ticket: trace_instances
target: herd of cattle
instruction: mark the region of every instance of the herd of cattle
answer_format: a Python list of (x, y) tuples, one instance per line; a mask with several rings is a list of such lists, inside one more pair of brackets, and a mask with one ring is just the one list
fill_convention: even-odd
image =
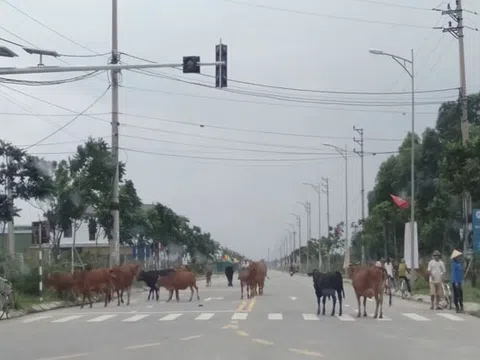
[[(143, 271), (137, 263), (109, 268), (102, 268), (79, 271), (72, 273), (53, 273), (48, 275), (46, 279), (47, 286), (61, 294), (72, 294), (77, 298), (82, 295), (81, 309), (84, 305), (87, 297), (92, 308), (92, 294), (104, 296), (104, 306), (106, 307), (116, 293), (119, 307), (124, 302), (122, 294), (127, 293), (127, 305), (130, 304), (131, 290), (134, 280), (143, 281), (150, 289), (147, 300), (156, 296), (156, 300), (159, 301), (159, 289), (163, 287), (170, 292), (167, 302), (171, 301), (174, 291), (176, 296), (176, 300), (179, 301), (179, 290), (191, 289), (190, 302), (196, 292), (197, 300), (200, 300), (195, 273), (185, 266), (178, 269), (168, 268), (169, 269)], [(366, 308), (366, 299), (374, 297), (376, 304), (374, 318), (383, 318), (383, 296), (387, 282), (387, 275), (384, 269), (372, 266), (355, 267), (351, 266), (348, 270), (356, 296), (358, 307), (358, 317), (362, 316), (361, 305), (361, 300), (363, 296), (363, 316), (367, 317)], [(336, 301), (338, 295), (339, 309), (339, 316), (342, 316), (342, 300), (345, 296), (341, 272), (332, 272), (324, 273), (314, 270), (307, 275), (313, 277), (313, 284), (317, 300), (317, 315), (325, 315), (325, 304), (327, 298), (331, 298), (333, 302), (331, 316), (335, 315)], [(238, 271), (238, 277), (240, 281), (241, 299), (244, 299), (244, 288), (248, 298), (263, 294), (265, 279), (268, 278), (266, 264), (262, 261), (252, 262)], [(227, 267), (225, 271), (230, 287), (232, 283), (233, 268)], [(207, 269), (206, 278), (207, 287), (211, 286), (212, 271)], [(320, 305), (321, 299), (323, 307), (321, 311)], [(390, 296), (389, 306), (391, 304), (391, 291)]]
[[(147, 301), (155, 296), (157, 301), (159, 300), (159, 289), (163, 287), (170, 292), (167, 302), (171, 301), (174, 291), (176, 296), (176, 300), (179, 301), (179, 290), (190, 289), (191, 293), (190, 302), (196, 292), (197, 300), (200, 300), (196, 278), (196, 274), (186, 266), (176, 269), (172, 268), (146, 271), (142, 270), (138, 264), (128, 264), (109, 268), (99, 268), (88, 270), (81, 270), (70, 273), (65, 272), (48, 274), (46, 278), (46, 286), (63, 296), (72, 295), (76, 298), (82, 296), (81, 308), (83, 308), (87, 297), (91, 308), (93, 306), (92, 295), (103, 295), (105, 308), (111, 301), (115, 292), (117, 296), (118, 306), (124, 303), (123, 294), (127, 292), (127, 305), (130, 305), (131, 288), (135, 280), (144, 282), (148, 286), (149, 290)], [(261, 262), (250, 262), (248, 266), (239, 270), (238, 278), (241, 285), (241, 298), (244, 298), (244, 288), (246, 288), (247, 296), (249, 298), (258, 294), (262, 295), (267, 271), (265, 263)], [(207, 269), (206, 276), (207, 287), (211, 286), (212, 271)], [(233, 269), (227, 267), (226, 271), (227, 279), (230, 274), (229, 285), (231, 284)]]

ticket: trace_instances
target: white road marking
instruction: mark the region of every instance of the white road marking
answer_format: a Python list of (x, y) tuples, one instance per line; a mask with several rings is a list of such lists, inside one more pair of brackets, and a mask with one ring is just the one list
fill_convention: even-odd
[(431, 321), (427, 318), (414, 313), (404, 313), (401, 315), (403, 315), (413, 320), (418, 321)]
[(148, 343), (150, 344), (145, 344), (130, 346), (123, 348), (126, 350), (131, 350), (150, 347), (157, 346), (159, 346), (163, 344), (164, 343)]
[(347, 314), (342, 314), (342, 316), (337, 316), (339, 320), (344, 321), (357, 321), (353, 317)]
[(74, 354), (61, 356), (44, 358), (39, 358), (36, 360), (58, 360), (71, 359), (75, 358), (84, 357), (89, 355), (89, 353), (77, 353), (79, 354)]
[(292, 300), (296, 300), (297, 298), (298, 297), (294, 297), (290, 296), (289, 298)]
[(207, 301), (216, 300), (223, 300), (223, 297), (207, 297), (209, 298), (205, 298), (204, 301), (209, 302)]
[(89, 320), (86, 322), (101, 322), (109, 319), (112, 318), (116, 317), (118, 315), (102, 315)]
[(309, 356), (318, 357), (322, 357), (324, 356), (320, 353), (310, 351), (306, 350), (297, 349), (291, 348), (289, 348), (289, 351), (299, 354)]
[(387, 317), (383, 316), (383, 318), (378, 318), (375, 320), (382, 321), (392, 321), (392, 319)]
[(347, 304), (345, 304), (342, 306), (349, 307), (351, 306)]
[(184, 337), (186, 338), (182, 338), (179, 340), (186, 341), (191, 340), (202, 337), (204, 335), (193, 335), (195, 336)]
[(153, 308), (153, 305), (148, 305), (147, 308)]
[(233, 320), (246, 320), (248, 315), (248, 313), (234, 313), (232, 317), (230, 318)]
[(447, 313), (437, 313), (437, 315), (453, 321), (464, 321), (464, 319), (455, 315)]
[(302, 314), (303, 319), (306, 320), (319, 320), (318, 316), (314, 314)]
[(262, 339), (252, 339), (252, 341), (260, 344), (269, 345), (274, 345), (274, 343), (273, 342)]
[(196, 320), (209, 320), (216, 314), (214, 313), (203, 313), (201, 314), (194, 319)]
[(131, 317), (130, 317), (126, 319), (122, 320), (122, 322), (135, 322), (140, 320), (149, 316), (150, 315), (136, 315)]
[(73, 316), (69, 316), (55, 320), (51, 321), (53, 323), (61, 323), (66, 322), (80, 318), (84, 316), (85, 315), (71, 315)]
[(269, 313), (268, 316), (268, 320), (283, 320), (283, 315), (280, 313)]
[(53, 317), (48, 315), (43, 315), (41, 316), (31, 317), (26, 319), (21, 322), (24, 323), (30, 323), (41, 320)]
[(174, 314), (169, 314), (159, 319), (161, 321), (172, 321), (178, 318), (183, 314), (180, 313), (172, 313)]

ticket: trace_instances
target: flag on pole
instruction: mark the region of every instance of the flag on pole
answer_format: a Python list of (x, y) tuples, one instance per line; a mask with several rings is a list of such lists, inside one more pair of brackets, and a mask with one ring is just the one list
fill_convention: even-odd
[(395, 204), (401, 209), (407, 209), (410, 205), (408, 201), (406, 200), (391, 194), (390, 195)]

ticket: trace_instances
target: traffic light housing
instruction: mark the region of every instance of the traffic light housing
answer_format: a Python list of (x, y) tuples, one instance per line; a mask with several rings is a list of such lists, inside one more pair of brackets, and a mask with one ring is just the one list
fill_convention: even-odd
[(215, 88), (222, 88), (227, 87), (227, 74), (228, 76), (227, 67), (227, 45), (223, 44), (218, 44), (220, 45), (216, 45), (216, 52), (215, 56), (216, 62), (225, 62), (225, 65), (216, 65), (215, 74)]
[(36, 222), (32, 222), (32, 244), (39, 245), (39, 243), (42, 244), (48, 244), (50, 241), (49, 229), (48, 222), (44, 221), (38, 221)]
[(199, 74), (200, 72), (200, 64), (199, 66), (200, 61), (200, 57), (198, 56), (184, 56), (183, 59), (183, 73), (194, 73)]

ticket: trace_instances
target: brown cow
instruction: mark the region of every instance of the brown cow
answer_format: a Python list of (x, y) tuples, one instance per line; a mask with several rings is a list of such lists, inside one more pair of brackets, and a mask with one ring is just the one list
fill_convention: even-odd
[(244, 287), (246, 287), (247, 300), (248, 299), (250, 298), (250, 286), (251, 288), (249, 281), (249, 269), (247, 268), (243, 268), (245, 269), (240, 269), (238, 273), (238, 279), (240, 280), (241, 292), (241, 298), (243, 301), (244, 295)]
[(212, 270), (207, 270), (206, 273), (206, 287), (211, 287)]
[(194, 289), (196, 290), (197, 300), (200, 300), (198, 292), (198, 288), (196, 284), (196, 277), (194, 273), (189, 271), (176, 271), (178, 272), (171, 273), (165, 276), (158, 278), (157, 283), (157, 288), (163, 287), (167, 289), (170, 293), (167, 302), (170, 302), (173, 296), (173, 292), (175, 291), (177, 302), (179, 301), (179, 290), (185, 290), (188, 286), (191, 291), (191, 296), (189, 301), (192, 301), (194, 293)]
[(130, 305), (131, 289), (134, 279), (138, 276), (140, 269), (140, 264), (126, 264), (128, 265), (119, 266), (111, 268), (109, 271), (113, 281), (114, 286), (114, 290), (117, 294), (118, 304), (119, 307), (121, 303), (124, 303), (123, 296), (123, 292), (127, 290), (127, 305)]
[(384, 269), (373, 266), (364, 266), (366, 267), (350, 268), (350, 272), (352, 280), (352, 284), (357, 298), (358, 310), (357, 317), (361, 317), (361, 310), (360, 297), (363, 297), (363, 316), (367, 317), (366, 306), (366, 299), (369, 298), (375, 297), (376, 304), (374, 318), (383, 318), (383, 293), (387, 275)]
[[(255, 262), (251, 262), (249, 266), (249, 271), (248, 282), (250, 286), (251, 297), (252, 297), (258, 294), (263, 296), (264, 283), (266, 276), (267, 269), (265, 264), (260, 261)], [(257, 285), (258, 287), (258, 293), (257, 290)]]
[(67, 296), (70, 294), (74, 296), (74, 297), (78, 296), (75, 287), (76, 280), (79, 276), (79, 272), (77, 271), (73, 274), (65, 272), (48, 274), (45, 281), (47, 288), (55, 291), (61, 296)]
[(94, 269), (86, 271), (79, 272), (78, 278), (75, 282), (74, 288), (78, 293), (83, 295), (82, 299), (81, 308), (84, 308), (85, 298), (88, 297), (90, 308), (92, 308), (93, 304), (91, 296), (92, 292), (99, 294), (103, 294), (105, 299), (104, 306), (106, 307), (109, 300), (110, 300), (112, 291), (114, 288), (113, 280), (109, 269), (103, 268), (98, 269)]

